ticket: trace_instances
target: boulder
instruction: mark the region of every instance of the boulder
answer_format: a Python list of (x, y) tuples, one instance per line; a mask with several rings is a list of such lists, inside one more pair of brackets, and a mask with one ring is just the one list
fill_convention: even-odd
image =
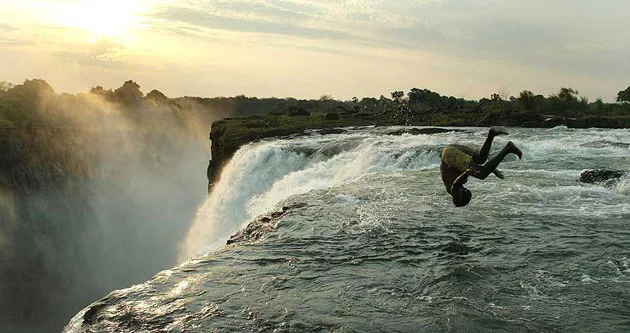
[(246, 227), (230, 237), (226, 244), (228, 245), (241, 242), (250, 241), (256, 241), (260, 239), (269, 232), (275, 231), (279, 222), (291, 210), (307, 207), (305, 203), (295, 203), (287, 206), (283, 206), (281, 210), (273, 212), (268, 215), (263, 215), (258, 217), (253, 221), (249, 223)]
[(622, 170), (608, 170), (598, 169), (596, 170), (589, 170), (582, 172), (580, 176), (579, 181), (585, 183), (597, 183), (605, 181), (617, 179), (623, 176), (626, 172)]
[(321, 135), (336, 134), (342, 134), (347, 132), (346, 130), (339, 128), (327, 128), (318, 130), (317, 129), (317, 133)]

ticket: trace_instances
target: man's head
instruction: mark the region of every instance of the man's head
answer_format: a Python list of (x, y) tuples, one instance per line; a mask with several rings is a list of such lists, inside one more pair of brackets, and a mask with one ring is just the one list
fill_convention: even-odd
[(455, 205), (455, 206), (460, 207), (466, 206), (470, 201), (472, 197), (472, 195), (470, 191), (464, 187), (460, 186), (455, 189), (452, 194), (452, 200)]

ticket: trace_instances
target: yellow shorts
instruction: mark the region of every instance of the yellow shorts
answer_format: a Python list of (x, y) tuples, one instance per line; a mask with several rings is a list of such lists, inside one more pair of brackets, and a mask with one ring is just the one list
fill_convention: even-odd
[(467, 170), (472, 159), (472, 157), (461, 150), (454, 147), (446, 146), (442, 152), (442, 156), (441, 157), (443, 162), (452, 167), (463, 173)]

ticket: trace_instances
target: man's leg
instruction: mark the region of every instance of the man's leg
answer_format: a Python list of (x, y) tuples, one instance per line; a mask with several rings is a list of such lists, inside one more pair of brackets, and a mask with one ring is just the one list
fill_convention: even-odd
[(482, 164), (486, 162), (488, 158), (488, 156), (494, 137), (498, 135), (507, 135), (508, 133), (504, 127), (500, 126), (494, 126), (489, 129), (488, 135), (484, 143), (480, 149), (478, 153), (473, 156), (473, 161), (478, 164)]
[(499, 153), (482, 165), (476, 164), (471, 164), (473, 171), (472, 176), (479, 179), (484, 179), (497, 168), (497, 167), (508, 154), (512, 153), (516, 155), (521, 159), (522, 157), (522, 153), (519, 148), (510, 141), (506, 145)]

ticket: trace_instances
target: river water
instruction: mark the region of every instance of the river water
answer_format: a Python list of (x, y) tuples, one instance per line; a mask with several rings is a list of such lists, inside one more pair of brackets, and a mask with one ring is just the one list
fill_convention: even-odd
[[(608, 183), (584, 184), (577, 181), (582, 170), (604, 168), (630, 170), (630, 130), (579, 130), (561, 127), (550, 129), (509, 128), (510, 135), (496, 137), (492, 152), (496, 152), (510, 139), (524, 152), (522, 161), (509, 155), (499, 167), (505, 175), (504, 181), (491, 175), (484, 181), (471, 178), (466, 185), (474, 195), (468, 207), (454, 208), (439, 175), (440, 149), (451, 142), (479, 146), (485, 138), (487, 128), (469, 128), (433, 135), (387, 135), (396, 128), (357, 128), (339, 134), (306, 136), (254, 143), (241, 148), (224, 170), (220, 181), (201, 209), (181, 248), (182, 265), (159, 273), (149, 281), (114, 292), (79, 312), (65, 328), (66, 332), (504, 332), (627, 332), (630, 328), (630, 176)], [(260, 216), (268, 216), (242, 236), (225, 245), (229, 237)]]

